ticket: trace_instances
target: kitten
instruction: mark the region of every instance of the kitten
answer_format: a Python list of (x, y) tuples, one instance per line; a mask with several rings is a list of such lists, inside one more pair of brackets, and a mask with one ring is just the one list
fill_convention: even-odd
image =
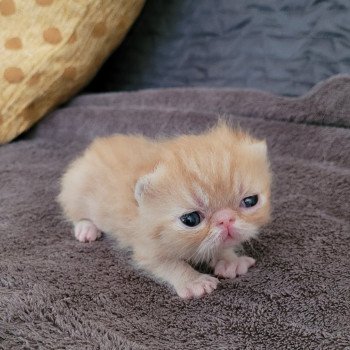
[(212, 292), (220, 282), (216, 277), (196, 271), (189, 263), (208, 262), (218, 277), (231, 278), (244, 274), (256, 262), (253, 258), (236, 255), (233, 248), (243, 242), (255, 237), (260, 227), (268, 222), (270, 215), (270, 174), (266, 143), (255, 139), (246, 133), (231, 128), (222, 122), (204, 134), (183, 136), (165, 140), (157, 141), (140, 136), (128, 136), (118, 135), (96, 139), (88, 148), (83, 155), (72, 163), (63, 177), (59, 201), (68, 219), (74, 223), (75, 237), (82, 242), (90, 242), (100, 238), (102, 230), (116, 237), (122, 246), (132, 248), (134, 261), (155, 277), (172, 285), (181, 298), (199, 297)]

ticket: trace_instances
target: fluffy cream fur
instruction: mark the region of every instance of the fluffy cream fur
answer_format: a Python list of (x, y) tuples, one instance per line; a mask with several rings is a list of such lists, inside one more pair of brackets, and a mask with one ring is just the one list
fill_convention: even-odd
[[(262, 225), (268, 222), (270, 215), (270, 173), (265, 142), (255, 139), (245, 132), (233, 129), (221, 122), (218, 126), (201, 135), (189, 135), (158, 141), (139, 136), (127, 136), (117, 135), (95, 140), (82, 155), (70, 165), (62, 180), (62, 190), (58, 199), (68, 219), (74, 223), (76, 237), (81, 241), (92, 241), (98, 238), (102, 231), (114, 235), (123, 246), (132, 248), (135, 262), (156, 277), (171, 284), (182, 298), (198, 297), (213, 291), (219, 282), (216, 277), (202, 274), (191, 267), (188, 262), (208, 262), (213, 267), (215, 275), (230, 278), (246, 273), (255, 261), (248, 257), (239, 257), (233, 252), (233, 247), (255, 236)], [(180, 220), (181, 215), (195, 211), (201, 213), (202, 221), (197, 227), (186, 227)], [(258, 204), (250, 208), (241, 207), (243, 197), (259, 195)], [(230, 223), (225, 236), (217, 218), (223, 213), (230, 216)], [(233, 236), (229, 239), (225, 238), (230, 230)]]

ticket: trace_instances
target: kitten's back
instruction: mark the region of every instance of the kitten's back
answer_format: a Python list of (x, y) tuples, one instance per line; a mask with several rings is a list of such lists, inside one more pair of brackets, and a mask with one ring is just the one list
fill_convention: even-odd
[(143, 137), (137, 136), (130, 136), (117, 135), (110, 137), (98, 138), (88, 147), (84, 154), (72, 163), (62, 178), (61, 193), (58, 199), (64, 210), (65, 214), (73, 223), (83, 219), (90, 219), (102, 230), (108, 232), (118, 229), (115, 225), (130, 219), (136, 215), (136, 204), (134, 196), (134, 188), (136, 180), (142, 175), (152, 171), (157, 161), (157, 144)]

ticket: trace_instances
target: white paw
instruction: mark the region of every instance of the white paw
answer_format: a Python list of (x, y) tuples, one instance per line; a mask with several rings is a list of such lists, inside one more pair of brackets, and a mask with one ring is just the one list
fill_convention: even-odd
[(81, 242), (91, 242), (101, 237), (101, 232), (91, 221), (87, 220), (82, 220), (75, 224), (74, 229), (74, 233), (76, 238)]
[(241, 256), (231, 261), (221, 260), (219, 260), (215, 266), (214, 273), (217, 277), (218, 276), (226, 278), (234, 278), (238, 275), (242, 275), (247, 273), (248, 269), (255, 264), (255, 259), (252, 258), (247, 256)]
[(216, 289), (219, 282), (219, 280), (211, 275), (201, 274), (196, 280), (190, 281), (179, 287), (176, 290), (179, 296), (184, 299), (197, 298), (204, 296), (205, 294), (209, 294)]

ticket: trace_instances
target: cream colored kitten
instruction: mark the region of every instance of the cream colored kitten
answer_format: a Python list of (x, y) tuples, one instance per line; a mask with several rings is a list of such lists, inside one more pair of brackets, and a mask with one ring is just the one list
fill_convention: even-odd
[(270, 173), (265, 142), (253, 138), (244, 132), (233, 129), (222, 123), (213, 129), (201, 135), (182, 136), (162, 141), (157, 141), (138, 136), (126, 136), (118, 135), (97, 139), (88, 148), (83, 155), (72, 163), (63, 177), (59, 200), (68, 219), (73, 222), (76, 239), (82, 242), (93, 241), (100, 237), (102, 231), (114, 235), (122, 246), (132, 248), (134, 261), (154, 276), (172, 285), (181, 298), (199, 297), (212, 292), (220, 282), (216, 277), (196, 271), (189, 263), (207, 262), (213, 267), (215, 276), (231, 278), (244, 274), (256, 262), (253, 258), (235, 255), (233, 248), (255, 236), (262, 225), (268, 222), (270, 215)]

